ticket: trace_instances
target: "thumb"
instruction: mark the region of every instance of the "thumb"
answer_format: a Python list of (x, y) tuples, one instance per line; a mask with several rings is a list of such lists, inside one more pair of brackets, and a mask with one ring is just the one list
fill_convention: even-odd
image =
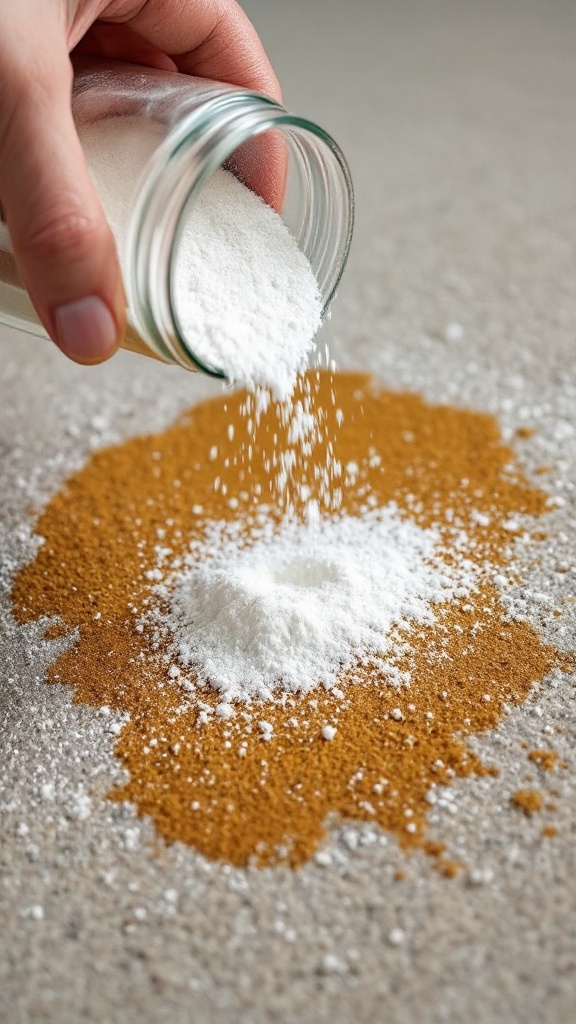
[(44, 40), (40, 53), (32, 53), (26, 63), (20, 54), (17, 62), (6, 60), (6, 46), (0, 47), (0, 200), (20, 273), (46, 331), (66, 355), (78, 362), (88, 364), (101, 362), (115, 352), (125, 329), (125, 303), (115, 242), (90, 177), (73, 121), (70, 101), (72, 70), (63, 40), (50, 47), (50, 40)]

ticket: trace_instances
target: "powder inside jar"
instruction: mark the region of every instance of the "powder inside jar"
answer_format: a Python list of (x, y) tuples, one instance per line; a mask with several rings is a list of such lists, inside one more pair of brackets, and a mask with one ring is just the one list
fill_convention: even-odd
[[(306, 367), (321, 320), (322, 300), (312, 267), (280, 216), (229, 172), (219, 168), (206, 183), (186, 215), (172, 271), (173, 300), (182, 333), (193, 353), (209, 368), (222, 371), (230, 383), (268, 388), (279, 401), (289, 397), (297, 379)], [(126, 261), (126, 238), (134, 196), (139, 192), (147, 166), (163, 139), (162, 126), (145, 118), (131, 116), (107, 118), (81, 128), (79, 133), (92, 177), (117, 240), (122, 259)], [(138, 330), (138, 318), (133, 309), (128, 311), (131, 325)]]

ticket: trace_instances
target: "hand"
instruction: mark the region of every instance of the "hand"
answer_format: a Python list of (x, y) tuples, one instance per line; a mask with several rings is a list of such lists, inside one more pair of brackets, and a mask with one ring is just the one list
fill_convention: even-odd
[(253, 27), (234, 0), (27, 0), (2, 0), (0, 19), (0, 204), (9, 230), (19, 271), (45, 329), (64, 353), (79, 363), (92, 364), (106, 360), (117, 348), (125, 331), (125, 300), (115, 242), (89, 175), (71, 114), (70, 97), (72, 72), (69, 54), (73, 51), (107, 57), (227, 82), (281, 99), (278, 83)]

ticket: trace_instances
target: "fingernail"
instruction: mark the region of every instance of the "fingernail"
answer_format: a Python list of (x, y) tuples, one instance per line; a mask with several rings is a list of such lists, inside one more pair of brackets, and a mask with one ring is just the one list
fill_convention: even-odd
[(90, 296), (61, 306), (56, 309), (54, 315), (58, 347), (70, 358), (81, 363), (93, 363), (105, 359), (115, 350), (117, 343), (117, 329), (115, 321), (106, 304), (98, 296)]

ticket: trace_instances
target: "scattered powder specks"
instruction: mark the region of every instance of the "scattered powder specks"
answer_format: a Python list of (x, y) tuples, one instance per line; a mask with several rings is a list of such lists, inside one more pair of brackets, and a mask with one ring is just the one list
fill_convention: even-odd
[(528, 759), (542, 769), (547, 771), (551, 771), (556, 767), (558, 759), (558, 754), (551, 750), (544, 750), (536, 749), (528, 752)]
[(45, 915), (43, 906), (39, 904), (35, 904), (27, 908), (23, 912), (24, 916), (28, 917), (37, 922), (43, 921)]
[(405, 933), (403, 929), (398, 927), (394, 927), (388, 934), (388, 939), (391, 945), (396, 946), (403, 944), (405, 940)]
[(520, 809), (529, 817), (541, 810), (544, 803), (544, 798), (542, 792), (536, 789), (523, 789), (518, 790), (513, 794), (512, 799), (513, 805)]

